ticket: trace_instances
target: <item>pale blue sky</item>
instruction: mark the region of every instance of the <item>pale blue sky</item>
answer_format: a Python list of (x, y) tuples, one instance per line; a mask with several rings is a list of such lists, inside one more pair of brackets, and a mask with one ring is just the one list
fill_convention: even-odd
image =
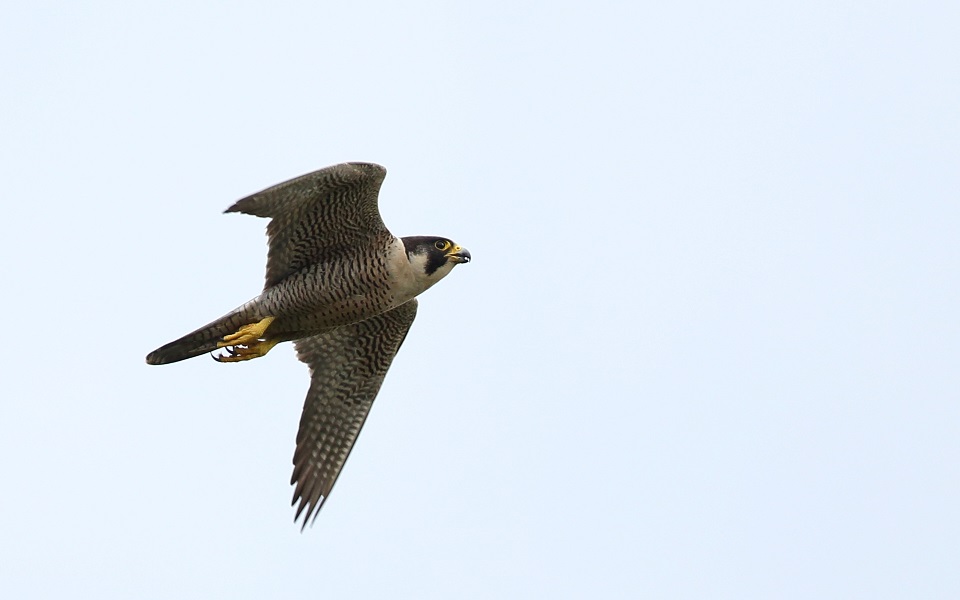
[[(0, 416), (0, 598), (268, 598), (272, 597), (567, 598), (955, 598), (960, 596), (960, 174), (960, 5), (954, 2), (488, 3), (207, 3), (49, 2), (10, 4), (0, 27), (0, 162), (5, 223), (0, 250), (5, 287)], [(289, 506), (291, 458), (308, 373), (285, 344), (254, 363), (221, 366), (204, 357), (166, 367), (146, 367), (145, 353), (258, 294), (265, 260), (264, 220), (220, 212), (244, 194), (345, 159), (379, 162), (390, 170), (380, 198), (384, 220), (396, 235), (449, 235), (475, 258), (421, 298), (420, 314), (337, 486), (313, 527), (301, 534)]]

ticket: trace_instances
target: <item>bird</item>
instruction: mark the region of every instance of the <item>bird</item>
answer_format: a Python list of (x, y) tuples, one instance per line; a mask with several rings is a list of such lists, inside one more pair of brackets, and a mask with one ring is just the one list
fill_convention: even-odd
[(374, 163), (350, 162), (327, 167), (270, 187), (235, 202), (224, 213), (240, 213), (271, 219), (267, 225), (268, 249), (265, 283), (262, 293), (214, 321), (147, 354), (146, 362), (151, 365), (169, 364), (211, 352), (219, 363), (243, 362), (265, 356), (276, 344), (292, 340), (298, 359), (309, 367), (310, 381), (296, 437), (291, 484), (294, 488), (295, 523), (303, 516), (301, 531), (314, 520), (335, 484), (352, 449), (391, 364), (417, 315), (417, 296), (448, 275), (456, 265), (471, 262), (471, 252), (445, 237), (417, 236), (397, 238), (390, 233), (379, 214), (378, 197), (387, 169)]

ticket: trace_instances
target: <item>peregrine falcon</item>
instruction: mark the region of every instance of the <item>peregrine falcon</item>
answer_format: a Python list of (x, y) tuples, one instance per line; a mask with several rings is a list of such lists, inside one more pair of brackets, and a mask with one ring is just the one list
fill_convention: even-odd
[(293, 462), (295, 521), (303, 514), (303, 528), (316, 514), (329, 495), (354, 444), (391, 363), (406, 336), (418, 310), (416, 297), (442, 279), (458, 264), (471, 261), (471, 253), (447, 238), (419, 236), (396, 238), (387, 230), (378, 211), (378, 193), (387, 171), (374, 163), (343, 163), (286, 181), (240, 200), (225, 210), (269, 218), (266, 282), (262, 293), (224, 316), (148, 354), (146, 362), (153, 365), (172, 363), (221, 349), (224, 353), (213, 357), (220, 362), (240, 362), (263, 356), (278, 343), (292, 340), (299, 359), (310, 367), (311, 380), (300, 422)]

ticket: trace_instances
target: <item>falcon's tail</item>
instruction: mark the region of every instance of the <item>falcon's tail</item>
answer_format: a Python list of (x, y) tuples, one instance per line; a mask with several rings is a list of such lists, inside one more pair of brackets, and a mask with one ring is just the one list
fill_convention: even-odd
[(218, 348), (218, 342), (225, 336), (235, 332), (241, 327), (258, 321), (255, 311), (249, 305), (245, 305), (232, 312), (174, 341), (164, 345), (147, 355), (146, 360), (147, 364), (156, 365), (166, 364), (180, 361), (213, 351)]

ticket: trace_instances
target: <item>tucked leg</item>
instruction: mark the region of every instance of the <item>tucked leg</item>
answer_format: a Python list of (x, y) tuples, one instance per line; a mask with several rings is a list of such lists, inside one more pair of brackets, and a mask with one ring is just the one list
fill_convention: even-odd
[(218, 348), (241, 345), (250, 345), (251, 342), (256, 342), (263, 338), (265, 332), (270, 325), (275, 319), (275, 317), (269, 316), (256, 323), (243, 326), (239, 328), (237, 332), (224, 336), (222, 341), (218, 342)]

